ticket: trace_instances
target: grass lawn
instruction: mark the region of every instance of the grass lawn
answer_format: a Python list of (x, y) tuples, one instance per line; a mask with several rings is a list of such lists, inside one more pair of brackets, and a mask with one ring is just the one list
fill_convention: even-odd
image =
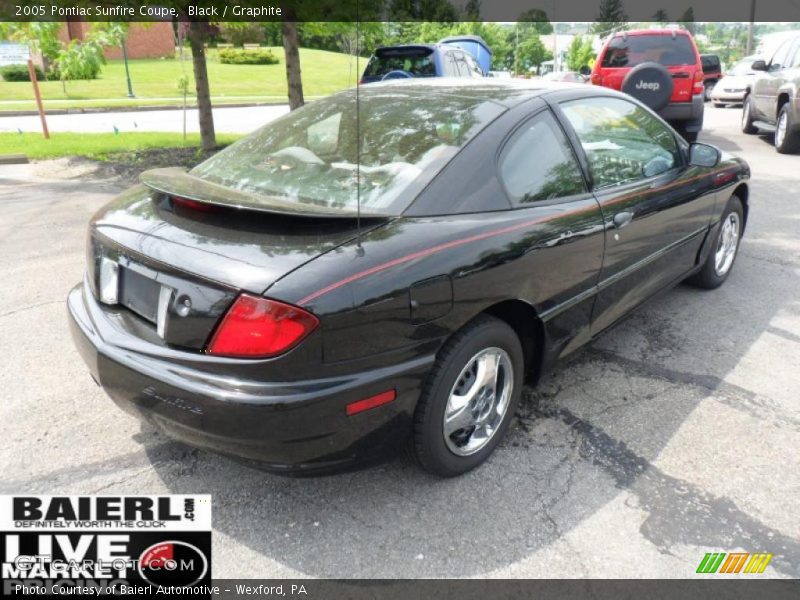
[[(68, 156), (82, 156), (103, 160), (110, 154), (122, 152), (133, 152), (157, 148), (173, 148), (200, 147), (200, 134), (188, 134), (185, 144), (181, 133), (162, 133), (124, 132), (119, 134), (107, 133), (82, 134), (78, 133), (53, 133), (48, 141), (41, 134), (27, 133), (0, 133), (0, 148), (3, 154), (25, 154), (32, 159), (41, 159)], [(217, 134), (217, 144), (229, 144), (241, 136)]]
[[(187, 49), (184, 54), (184, 64), (178, 59), (139, 59), (129, 61), (132, 84), (136, 99), (128, 99), (124, 63), (120, 60), (111, 60), (103, 67), (98, 80), (66, 82), (66, 95), (60, 81), (41, 82), (40, 86), (46, 108), (61, 108), (125, 106), (148, 104), (182, 104), (176, 82), (184, 71), (190, 79), (190, 90), (194, 89), (191, 54)], [(283, 48), (271, 48), (281, 61), (275, 65), (226, 65), (219, 62), (216, 51), (212, 49), (208, 54), (208, 70), (212, 99), (215, 104), (242, 102), (287, 102), (286, 75)], [(346, 54), (302, 48), (300, 54), (305, 95), (310, 99), (329, 94), (355, 84), (356, 78), (355, 60)], [(20, 110), (35, 109), (31, 84), (27, 82), (0, 82), (0, 110)], [(359, 68), (363, 69), (365, 61), (361, 59)]]

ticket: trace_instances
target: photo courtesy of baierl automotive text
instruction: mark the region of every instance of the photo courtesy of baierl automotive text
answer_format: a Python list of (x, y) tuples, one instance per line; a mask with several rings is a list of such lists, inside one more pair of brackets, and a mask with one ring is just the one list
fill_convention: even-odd
[(800, 573), (800, 212), (800, 7), (788, 0), (665, 3), (658, 0), (337, 0), (130, 0), (16, 2), (0, 3), (0, 376), (0, 586), (3, 597), (284, 597), (314, 600), (548, 598), (795, 599)]

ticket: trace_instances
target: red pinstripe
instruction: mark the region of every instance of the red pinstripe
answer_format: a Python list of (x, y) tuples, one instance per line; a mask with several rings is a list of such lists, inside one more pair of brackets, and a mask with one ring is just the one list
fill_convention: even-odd
[[(594, 210), (596, 206), (590, 206), (527, 221), (506, 227), (444, 243), (397, 258), (356, 273), (322, 288), (306, 296), (298, 301), (297, 305), (304, 305), (324, 295), (349, 283), (402, 264), (437, 253), (441, 251), (488, 238), (522, 229), (545, 222)], [(659, 191), (692, 181), (724, 172), (730, 168), (724, 168), (697, 176), (659, 188)], [(605, 204), (614, 204), (642, 193), (637, 192), (616, 198)]]

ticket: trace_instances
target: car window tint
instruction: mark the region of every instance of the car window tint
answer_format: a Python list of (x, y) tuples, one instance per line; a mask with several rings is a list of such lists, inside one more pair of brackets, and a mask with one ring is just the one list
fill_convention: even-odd
[(715, 55), (701, 55), (701, 60), (702, 66), (704, 71), (715, 71), (720, 69), (720, 63), (719, 58)]
[(606, 68), (623, 67), (633, 67), (645, 62), (655, 62), (667, 66), (691, 65), (696, 64), (696, 53), (687, 35), (681, 35), (659, 35), (635, 35), (615, 37), (610, 40), (602, 59), (601, 66)]
[(424, 94), (406, 90), (401, 86), (387, 88), (377, 87), (361, 92), (358, 102), (360, 118), (357, 118), (355, 90), (351, 90), (314, 101), (272, 122), (216, 154), (192, 170), (192, 175), (229, 188), (258, 196), (275, 197), (285, 201), (346, 211), (354, 210), (359, 199), (363, 213), (398, 214), (414, 199), (406, 190), (421, 176), (438, 172), (467, 142), (506, 109), (479, 94), (470, 96), (454, 93), (452, 89), (430, 89)]
[(800, 68), (800, 39), (795, 41), (795, 44), (792, 50), (793, 58), (789, 61), (787, 61), (787, 65), (792, 68)]
[(589, 161), (595, 187), (614, 185), (657, 175), (679, 165), (678, 147), (673, 134), (664, 123), (644, 109), (633, 103), (619, 98), (585, 98), (563, 103), (562, 108), (578, 137)]
[(364, 77), (382, 77), (393, 71), (403, 71), (415, 77), (428, 77), (436, 75), (436, 71), (432, 53), (424, 51), (416, 54), (408, 53), (396, 56), (373, 56), (368, 63), (364, 73)]
[(464, 55), (460, 52), (455, 52), (454, 55), (455, 59), (455, 63), (457, 70), (457, 77), (469, 77), (469, 70), (467, 65), (464, 59)]
[(586, 191), (585, 184), (581, 171), (565, 135), (549, 112), (544, 112), (527, 121), (514, 135), (502, 152), (500, 160), (500, 176), (514, 202), (521, 205), (536, 201), (568, 196)]
[(780, 70), (785, 66), (789, 57), (789, 52), (792, 46), (792, 40), (785, 40), (780, 46), (773, 56), (770, 62), (769, 69), (771, 71)]
[(474, 78), (479, 78), (484, 76), (483, 73), (474, 58), (468, 54), (466, 54), (465, 59), (470, 71), (470, 76)]

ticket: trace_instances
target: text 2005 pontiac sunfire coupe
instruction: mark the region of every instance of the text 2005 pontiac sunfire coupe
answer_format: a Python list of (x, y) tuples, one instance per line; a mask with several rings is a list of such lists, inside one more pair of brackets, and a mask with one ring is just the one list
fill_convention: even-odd
[(376, 84), (342, 93), (315, 102), (273, 122), (191, 170), (162, 169), (143, 173), (141, 183), (102, 208), (90, 222), (85, 281), (72, 290), (67, 300), (74, 339), (93, 376), (116, 403), (189, 444), (259, 461), (268, 469), (286, 472), (318, 472), (371, 461), (408, 445), (425, 469), (449, 477), (479, 466), (499, 444), (511, 421), (525, 381), (534, 382), (555, 360), (579, 348), (657, 292), (685, 279), (702, 288), (716, 288), (729, 277), (748, 215), (748, 164), (705, 144), (687, 144), (655, 114), (630, 97), (602, 88), (581, 86), (537, 87), (507, 83), (439, 81)]

